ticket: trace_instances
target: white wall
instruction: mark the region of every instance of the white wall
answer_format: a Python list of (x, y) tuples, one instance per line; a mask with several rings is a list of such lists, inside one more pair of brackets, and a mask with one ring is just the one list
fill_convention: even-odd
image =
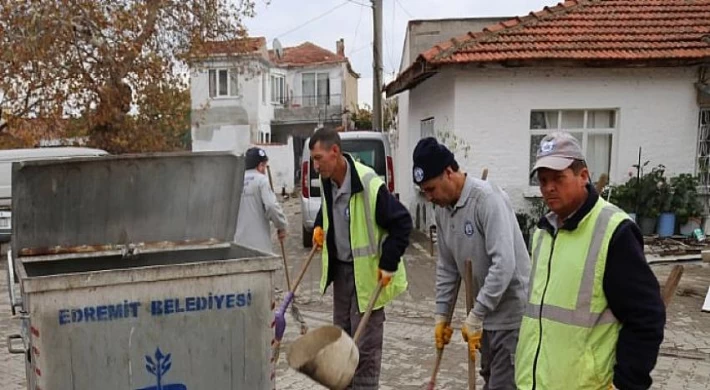
[[(611, 164), (611, 181), (617, 182), (625, 181), (632, 166), (638, 160), (638, 148), (643, 147), (643, 161), (650, 160), (648, 168), (664, 163), (669, 175), (694, 171), (698, 125), (698, 111), (694, 86), (696, 72), (692, 69), (669, 68), (663, 69), (502, 69), (445, 70), (410, 91), (407, 121), (399, 135), (397, 158), (397, 188), (404, 203), (414, 212), (417, 198), (411, 186), (411, 153), (420, 135), (419, 120), (434, 115), (437, 130), (442, 130), (448, 117), (448, 124), (471, 148), (467, 159), (459, 154), (456, 158), (466, 172), (478, 177), (483, 167), (489, 168), (489, 179), (504, 188), (519, 209), (527, 206), (526, 198), (540, 194), (537, 188), (528, 186), (530, 140), (530, 110), (546, 109), (618, 109), (619, 113)], [(400, 112), (406, 113), (406, 98), (400, 100)]]
[[(455, 100), (455, 80), (452, 72), (444, 71), (434, 76), (410, 92), (408, 98), (409, 102), (408, 106), (408, 117), (404, 122), (398, 135), (397, 158), (395, 165), (396, 174), (395, 191), (400, 194), (400, 200), (410, 211), (415, 219), (417, 204), (426, 205), (425, 199), (418, 194), (418, 188), (414, 184), (412, 178), (412, 153), (420, 137), (420, 121), (431, 117), (435, 117), (435, 131), (442, 131), (454, 128), (454, 117), (455, 107), (459, 105)], [(433, 220), (430, 212), (426, 219), (428, 226)], [(400, 101), (400, 111), (406, 104), (406, 99)], [(427, 209), (431, 211), (430, 205)]]
[(698, 112), (693, 84), (696, 74), (693, 69), (663, 69), (610, 69), (491, 70), (472, 72), (458, 72), (456, 86), (456, 129), (472, 145), (471, 157), (462, 164), (469, 172), (477, 173), (486, 165), (489, 169), (491, 178), (507, 190), (518, 207), (524, 206), (523, 194), (532, 195), (539, 192), (527, 185), (530, 143), (529, 131), (530, 111), (538, 109), (619, 109), (616, 138), (612, 153), (610, 176), (613, 183), (626, 180), (630, 168), (637, 162), (639, 146), (643, 148), (643, 160), (652, 160), (649, 167), (664, 163), (669, 175), (686, 172), (694, 172), (698, 119)]
[[(238, 134), (223, 134), (210, 140), (197, 141), (203, 144), (202, 148), (214, 150), (227, 150), (235, 148), (237, 144), (224, 145), (225, 141), (235, 139), (243, 139), (243, 131), (247, 131), (247, 137), (251, 140), (257, 140), (259, 128), (264, 129), (270, 128), (270, 123), (273, 117), (273, 108), (268, 98), (263, 102), (261, 94), (262, 90), (261, 74), (270, 72), (261, 62), (251, 61), (246, 65), (228, 61), (212, 61), (191, 71), (191, 107), (193, 111), (199, 110), (222, 109), (234, 107), (242, 108), (246, 112), (248, 127), (238, 126), (228, 119), (222, 120), (213, 116), (206, 122), (201, 124), (219, 129), (214, 133), (223, 132), (238, 131)], [(209, 69), (230, 68), (239, 67), (243, 68), (238, 77), (239, 92), (237, 96), (209, 98)], [(193, 136), (195, 129), (195, 122), (200, 118), (193, 118)], [(270, 93), (270, 86), (267, 82), (267, 94)]]

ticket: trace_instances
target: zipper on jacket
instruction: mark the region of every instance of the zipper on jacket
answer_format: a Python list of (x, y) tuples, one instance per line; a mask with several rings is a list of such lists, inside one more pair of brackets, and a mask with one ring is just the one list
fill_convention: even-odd
[(544, 302), (547, 289), (549, 284), (551, 272), (551, 264), (554, 251), (557, 234), (556, 231), (552, 237), (552, 242), (551, 249), (548, 261), (547, 277), (540, 303), (539, 318), (539, 336), (538, 343), (535, 355), (533, 364), (532, 383), (532, 390), (536, 390), (536, 374), (539, 356), (541, 350), (542, 334), (542, 311), (544, 306)]

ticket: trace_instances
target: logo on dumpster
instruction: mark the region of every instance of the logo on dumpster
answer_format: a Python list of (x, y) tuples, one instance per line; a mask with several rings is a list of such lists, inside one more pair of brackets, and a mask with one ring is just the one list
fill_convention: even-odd
[(136, 390), (187, 390), (186, 386), (182, 384), (163, 384), (165, 374), (170, 370), (172, 364), (171, 359), (171, 354), (164, 355), (157, 347), (154, 358), (148, 355), (145, 356), (146, 362), (146, 370), (156, 378), (156, 385), (143, 388)]

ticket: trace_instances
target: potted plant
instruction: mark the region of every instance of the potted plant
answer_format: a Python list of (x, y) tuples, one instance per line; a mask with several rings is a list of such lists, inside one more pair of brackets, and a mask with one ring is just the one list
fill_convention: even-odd
[(697, 189), (699, 184), (699, 180), (697, 176), (685, 173), (671, 178), (671, 185), (674, 189), (673, 203), (680, 234), (687, 236), (692, 235), (694, 230), (700, 227), (702, 210), (702, 205), (698, 197)]
[(658, 218), (661, 212), (660, 207), (663, 202), (661, 198), (660, 190), (666, 184), (664, 174), (665, 168), (663, 165), (659, 165), (653, 168), (651, 172), (642, 176), (638, 182), (637, 186), (638, 190), (638, 214), (639, 226), (643, 235), (649, 235), (654, 234)]
[(616, 185), (609, 185), (601, 195), (601, 196), (624, 211), (628, 213), (631, 218), (635, 221), (637, 220), (636, 215), (636, 205), (638, 193), (637, 182), (636, 178), (633, 178), (622, 184)]
[(657, 207), (660, 214), (658, 220), (657, 232), (660, 237), (670, 237), (675, 233), (676, 217), (674, 210), (674, 187), (666, 180), (665, 176), (661, 176), (657, 183)]

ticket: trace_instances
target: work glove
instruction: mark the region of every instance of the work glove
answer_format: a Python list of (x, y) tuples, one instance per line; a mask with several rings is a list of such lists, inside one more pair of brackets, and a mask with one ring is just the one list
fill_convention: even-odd
[(318, 226), (317, 225), (314, 229), (313, 234), (313, 245), (318, 247), (319, 248), (323, 247), (324, 239), (324, 233), (322, 227)]
[(462, 334), (463, 338), (468, 344), (470, 359), (475, 360), (477, 351), (480, 347), (483, 328), (481, 319), (474, 315), (473, 311), (471, 311), (464, 322), (462, 329)]
[(449, 344), (451, 338), (453, 333), (453, 330), (449, 323), (447, 325), (447, 320), (445, 316), (441, 315), (435, 315), (435, 341), (437, 350), (443, 349), (445, 345)]
[(387, 287), (391, 280), (394, 273), (392, 272), (381, 269), (378, 269), (378, 274), (377, 279), (379, 283), (381, 279), (383, 287)]

